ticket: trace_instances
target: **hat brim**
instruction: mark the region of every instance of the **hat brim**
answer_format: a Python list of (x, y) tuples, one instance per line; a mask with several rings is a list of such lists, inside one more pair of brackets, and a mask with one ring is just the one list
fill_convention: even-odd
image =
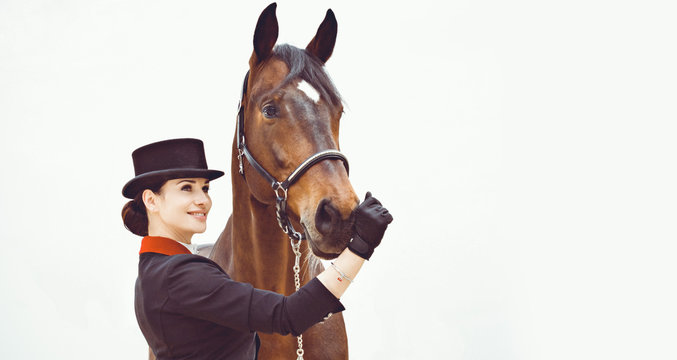
[(204, 169), (168, 169), (149, 172), (137, 176), (126, 183), (123, 188), (122, 191), (123, 196), (132, 200), (141, 191), (154, 185), (158, 185), (159, 183), (163, 183), (168, 180), (182, 178), (205, 178), (209, 180), (214, 180), (224, 175), (224, 171)]

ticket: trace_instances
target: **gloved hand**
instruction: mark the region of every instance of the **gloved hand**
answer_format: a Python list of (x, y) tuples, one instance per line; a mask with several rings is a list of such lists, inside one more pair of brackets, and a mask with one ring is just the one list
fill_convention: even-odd
[(357, 255), (367, 260), (371, 257), (375, 248), (380, 244), (387, 226), (393, 221), (392, 215), (382, 205), (376, 198), (372, 197), (371, 193), (367, 192), (365, 199), (354, 211), (355, 215), (355, 232), (351, 241), (348, 245), (348, 248)]

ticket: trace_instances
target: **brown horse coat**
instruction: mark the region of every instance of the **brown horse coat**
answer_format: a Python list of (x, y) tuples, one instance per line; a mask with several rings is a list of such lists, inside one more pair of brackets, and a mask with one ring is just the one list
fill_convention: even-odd
[[(276, 5), (272, 4), (261, 13), (254, 34), (254, 50), (249, 61), (249, 70), (241, 101), (245, 142), (251, 154), (267, 173), (280, 181), (289, 177), (298, 166), (315, 154), (328, 150), (340, 151), (338, 135), (343, 108), (341, 99), (323, 66), (332, 54), (337, 34), (337, 23), (333, 12), (329, 9), (315, 36), (304, 50), (285, 44), (277, 45), (278, 25), (275, 13)], [(295, 261), (289, 238), (281, 229), (276, 219), (276, 193), (269, 182), (247, 161), (243, 161), (240, 174), (237, 135), (233, 145), (231, 169), (233, 196), (233, 213), (209, 256), (236, 280), (250, 283), (255, 287), (290, 296), (295, 290), (293, 269)], [(304, 233), (307, 240), (301, 241), (300, 250), (304, 255), (300, 265), (300, 284), (308, 283), (324, 269), (317, 258), (330, 259), (337, 257), (346, 247), (352, 236), (354, 219), (353, 211), (360, 202), (348, 178), (347, 168), (340, 159), (328, 159), (317, 163), (310, 168), (289, 188), (286, 212), (294, 228)], [(348, 342), (343, 318), (340, 312), (323, 323), (312, 327), (302, 334), (304, 358), (314, 360), (336, 360), (348, 358)], [(297, 351), (297, 337), (261, 334), (260, 358), (265, 360), (294, 358)]]

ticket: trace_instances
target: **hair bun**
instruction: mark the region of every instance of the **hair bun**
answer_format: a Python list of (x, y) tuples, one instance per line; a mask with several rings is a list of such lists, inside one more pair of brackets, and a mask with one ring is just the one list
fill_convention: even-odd
[(124, 225), (129, 231), (139, 236), (148, 236), (148, 219), (144, 204), (141, 198), (141, 193), (136, 198), (127, 202), (123, 207), (121, 213)]

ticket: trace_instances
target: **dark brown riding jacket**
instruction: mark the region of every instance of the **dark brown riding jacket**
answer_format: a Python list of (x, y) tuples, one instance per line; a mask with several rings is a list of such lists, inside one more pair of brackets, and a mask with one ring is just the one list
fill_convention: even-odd
[(135, 309), (138, 322), (142, 332), (158, 360), (179, 359), (256, 359), (259, 346), (257, 332), (299, 335), (313, 325), (323, 320), (328, 314), (343, 311), (344, 307), (316, 277), (290, 296), (253, 288), (250, 284), (233, 281), (218, 264), (204, 257), (192, 254), (186, 247), (171, 239), (158, 237), (145, 237), (142, 241), (139, 264), (139, 271), (135, 289)]

